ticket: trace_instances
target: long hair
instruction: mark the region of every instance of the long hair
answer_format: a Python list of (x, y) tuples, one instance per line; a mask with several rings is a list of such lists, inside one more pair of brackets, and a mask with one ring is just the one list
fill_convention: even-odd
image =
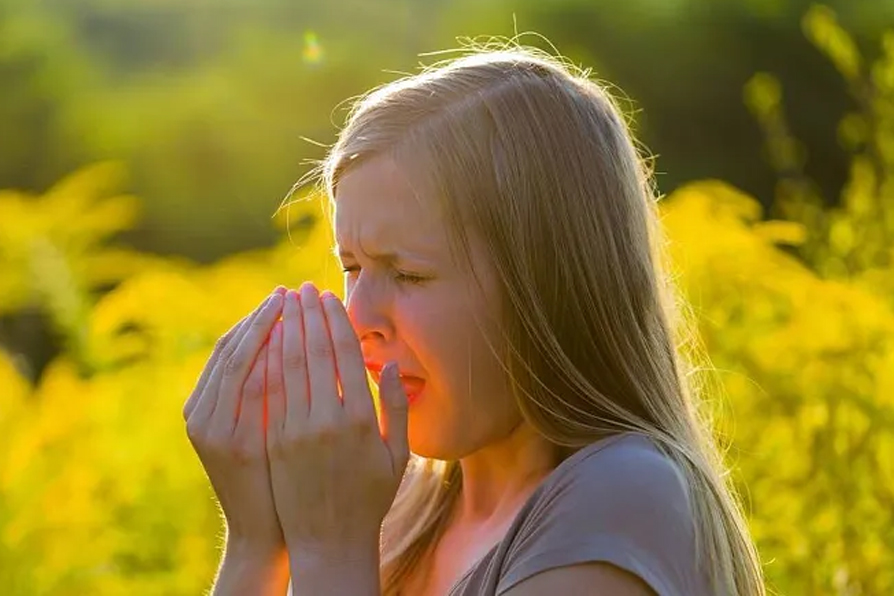
[[(406, 171), (418, 195), (440, 211), (451, 233), (451, 248), (471, 269), (468, 230), (483, 239), (494, 270), (500, 275), (502, 339), (492, 346), (505, 370), (522, 417), (564, 456), (609, 435), (629, 430), (645, 434), (676, 464), (685, 480), (695, 522), (696, 555), (719, 595), (750, 596), (765, 594), (760, 562), (707, 419), (698, 406), (697, 387), (681, 346), (686, 312), (665, 270), (655, 190), (644, 158), (639, 153), (622, 112), (604, 86), (590, 80), (589, 74), (537, 50), (516, 46), (481, 48), (376, 89), (357, 100), (340, 135), (318, 172), (332, 201), (341, 177), (353, 166), (377, 155), (389, 155)], [(458, 461), (436, 461), (413, 455), (400, 490), (382, 526), (382, 593), (396, 595), (411, 570), (430, 552), (461, 489), (461, 470)]]

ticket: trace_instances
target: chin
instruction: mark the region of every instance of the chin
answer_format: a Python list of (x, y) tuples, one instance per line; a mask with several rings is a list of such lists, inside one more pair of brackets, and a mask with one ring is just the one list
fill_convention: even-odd
[(458, 447), (454, 440), (436, 433), (419, 429), (415, 433), (412, 423), (409, 429), (408, 442), (410, 450), (415, 455), (429, 459), (442, 460), (456, 460), (462, 457), (462, 452)]

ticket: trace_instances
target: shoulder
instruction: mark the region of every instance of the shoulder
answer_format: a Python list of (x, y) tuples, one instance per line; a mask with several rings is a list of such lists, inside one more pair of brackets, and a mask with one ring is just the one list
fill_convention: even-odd
[(543, 594), (594, 594), (618, 596), (655, 596), (655, 592), (640, 578), (620, 568), (610, 564), (595, 562), (576, 564), (553, 568), (538, 573), (515, 585), (506, 592), (500, 592), (505, 596), (539, 596)]
[(540, 582), (549, 580), (546, 571), (554, 574), (553, 581), (617, 581), (629, 583), (630, 591), (606, 587), (607, 593), (677, 595), (703, 593), (695, 560), (695, 528), (686, 481), (676, 464), (645, 436), (626, 432), (586, 447), (566, 460), (550, 475), (528, 503), (512, 536), (501, 583), (503, 593), (527, 579)]
[(627, 524), (641, 520), (686, 525), (692, 521), (687, 484), (675, 462), (657, 448), (653, 442), (644, 436), (630, 433), (606, 439), (607, 444), (596, 443), (583, 449), (564, 462), (567, 466), (557, 468), (545, 492), (551, 493), (551, 500), (564, 501), (570, 507), (562, 507), (563, 513), (571, 515), (577, 512), (585, 512), (591, 515), (605, 515), (607, 522)]
[(585, 447), (563, 462), (545, 481), (540, 495), (529, 504), (532, 508), (528, 531), (535, 535), (547, 533), (556, 525), (564, 532), (579, 532), (588, 536), (611, 536), (615, 543), (625, 540), (635, 545), (647, 546), (653, 551), (692, 541), (694, 534), (694, 523), (686, 481), (676, 464), (645, 436), (626, 432)]

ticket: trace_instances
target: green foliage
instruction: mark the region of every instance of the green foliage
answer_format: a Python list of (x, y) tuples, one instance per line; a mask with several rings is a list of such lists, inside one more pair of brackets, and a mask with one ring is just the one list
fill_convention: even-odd
[[(880, 60), (868, 66), (830, 9), (815, 5), (803, 18), (805, 34), (838, 68), (858, 108), (841, 119), (838, 136), (851, 157), (850, 177), (837, 201), (829, 201), (803, 171), (808, 151), (790, 132), (783, 112), (781, 87), (771, 75), (760, 72), (746, 86), (746, 100), (766, 133), (768, 158), (780, 174), (774, 214), (797, 225), (797, 233), (780, 238), (795, 255), (776, 276), (785, 280), (771, 295), (754, 296), (735, 286), (721, 289), (711, 304), (727, 304), (723, 311), (763, 310), (771, 321), (786, 320), (779, 336), (762, 326), (738, 327), (742, 319), (727, 317), (705, 328), (706, 336), (722, 333), (711, 353), (724, 368), (769, 371), (783, 362), (799, 374), (772, 374), (770, 383), (760, 382), (761, 394), (732, 417), (762, 416), (767, 426), (735, 425), (744, 476), (755, 506), (755, 530), (764, 545), (763, 554), (773, 557), (779, 548), (778, 564), (768, 566), (768, 576), (787, 593), (884, 594), (894, 591), (890, 545), (894, 543), (894, 476), (890, 461), (894, 448), (894, 208), (894, 30), (885, 34)], [(760, 276), (752, 250), (727, 255), (745, 265), (743, 276)], [(762, 453), (776, 468), (776, 473), (759, 470)], [(738, 330), (750, 339), (739, 347), (729, 337)], [(760, 266), (773, 262), (763, 254)]]
[[(51, 365), (35, 388), (27, 386), (8, 359), (0, 359), (0, 427), (7, 445), (0, 457), (0, 584), (18, 594), (195, 594), (209, 584), (218, 557), (219, 521), (205, 479), (184, 435), (179, 411), (216, 339), (278, 282), (296, 287), (304, 278), (337, 289), (340, 272), (327, 251), (332, 239), (322, 222), (304, 236), (282, 239), (274, 248), (236, 255), (207, 266), (154, 258), (131, 270), (115, 289), (78, 310), (93, 373), (83, 376), (68, 352)], [(771, 583), (783, 593), (885, 593), (894, 587), (890, 551), (894, 486), (890, 456), (894, 449), (894, 314), (891, 303), (855, 281), (823, 279), (776, 245), (795, 242), (805, 233), (800, 223), (762, 220), (758, 203), (720, 182), (689, 185), (667, 199), (662, 213), (682, 283), (699, 316), (702, 337), (720, 371), (726, 395), (718, 432), (732, 444), (729, 461), (749, 504), (751, 521)], [(41, 199), (43, 229), (21, 211), (19, 246), (46, 236), (52, 222), (69, 219), (80, 243), (58, 243), (78, 259), (71, 246), (91, 246), (94, 257), (110, 250), (101, 239), (127, 219), (122, 208), (93, 209), (81, 230), (68, 211), (72, 205), (89, 205), (108, 170), (99, 168), (77, 175)], [(73, 283), (51, 286), (63, 304), (80, 292)], [(300, 203), (298, 216), (324, 217), (315, 203)], [(30, 274), (42, 284), (57, 274), (36, 266)]]
[(797, 224), (777, 221), (761, 222), (761, 207), (752, 199), (720, 182), (693, 184), (676, 192), (668, 200), (664, 221), (673, 242), (673, 258), (679, 267), (683, 285), (697, 312), (701, 334), (726, 393), (717, 430), (730, 444), (729, 460), (751, 513), (751, 527), (758, 542), (769, 584), (781, 594), (884, 594), (894, 591), (893, 554), (888, 546), (894, 542), (894, 476), (890, 461), (894, 443), (894, 308), (887, 296), (875, 294), (857, 282), (823, 279), (776, 245), (796, 241), (805, 231)]
[[(116, 243), (116, 234), (132, 229), (149, 206), (120, 191), (125, 183), (120, 165), (104, 162), (69, 175), (40, 196), (12, 190), (0, 192), (0, 315), (36, 308), (49, 313), (65, 349), (33, 386), (26, 381), (18, 358), (0, 350), (0, 581), (3, 593), (24, 596), (198, 594), (208, 587), (219, 558), (220, 518), (202, 470), (185, 437), (180, 410), (216, 340), (278, 283), (295, 287), (308, 278), (337, 292), (342, 274), (328, 251), (332, 241), (316, 196), (295, 206), (292, 221), (318, 221), (287, 236), (282, 218), (269, 225), (274, 205), (255, 200), (250, 212), (258, 214), (272, 247), (238, 253), (207, 264), (137, 252)], [(746, 87), (746, 98), (767, 136), (767, 154), (781, 175), (776, 205), (768, 220), (756, 200), (720, 181), (697, 182), (679, 189), (663, 202), (662, 213), (681, 287), (693, 305), (723, 392), (707, 397), (719, 406), (717, 434), (730, 445), (727, 458), (745, 500), (770, 585), (780, 594), (894, 594), (894, 356), (894, 32), (885, 37), (881, 59), (869, 64), (826, 8), (814, 8), (803, 21), (808, 38), (840, 69), (857, 107), (839, 123), (840, 138), (853, 163), (840, 201), (829, 201), (803, 172), (808, 150), (790, 134), (782, 106), (782, 87), (770, 74), (759, 74)], [(209, 213), (213, 224), (246, 216), (238, 210), (213, 214), (214, 197), (244, 183), (237, 192), (278, 198), (289, 184), (272, 180), (290, 170), (275, 135), (298, 136), (279, 117), (297, 104), (309, 125), (320, 120), (301, 85), (339, 97), (350, 95), (349, 84), (308, 68), (300, 85), (282, 84), (278, 73), (300, 55), (330, 60), (346, 48), (326, 45), (307, 55), (308, 37), (290, 43), (246, 38), (228, 57), (241, 65), (239, 82), (228, 82), (224, 70), (149, 86), (153, 93), (105, 90), (81, 116), (86, 123), (106, 109), (120, 109), (119, 129), (97, 132), (88, 142), (109, 152), (131, 151), (168, 203), (165, 209), (184, 209), (193, 220)], [(253, 157), (264, 163), (248, 183), (227, 176), (232, 162)], [(210, 187), (209, 199), (189, 208), (180, 197)], [(184, 192), (181, 177), (203, 163), (210, 164)], [(246, 107), (263, 100), (272, 107), (264, 118)], [(255, 51), (271, 57), (271, 70), (258, 70)], [(65, 34), (24, 29), (33, 41)], [(233, 87), (231, 102), (220, 104), (220, 86)], [(235, 123), (247, 113), (256, 137)], [(159, 104), (175, 106), (153, 120)], [(162, 76), (142, 74), (142, 82), (159, 82)]]
[[(5, 445), (0, 455), (0, 583), (5, 593), (18, 595), (45, 594), (199, 594), (213, 577), (218, 556), (219, 520), (209, 487), (185, 436), (180, 410), (217, 338), (280, 282), (296, 288), (305, 278), (337, 290), (342, 272), (329, 260), (331, 239), (325, 226), (283, 240), (272, 249), (239, 254), (208, 266), (164, 258), (138, 259), (102, 243), (108, 232), (130, 219), (130, 199), (121, 197), (84, 210), (84, 218), (71, 217), (72, 205), (92, 206), (97, 187), (105, 182), (110, 171), (102, 166), (77, 174), (37, 201), (40, 212), (14, 211), (18, 236), (14, 245), (4, 237), (1, 246), (26, 246), (53, 241), (62, 257), (47, 269), (44, 262), (23, 259), (19, 267), (4, 269), (0, 278), (7, 287), (47, 287), (54, 297), (45, 306), (78, 303), (72, 323), (80, 330), (80, 354), (68, 349), (44, 372), (38, 385), (30, 388), (7, 355), (0, 352), (0, 426)], [(110, 270), (120, 283), (101, 298), (83, 291), (84, 280), (109, 278)], [(69, 284), (55, 281), (63, 266), (70, 279), (73, 269), (89, 272)], [(67, 220), (72, 242), (64, 242), (53, 223)], [(312, 203), (302, 203), (298, 215), (324, 216)], [(139, 261), (122, 276), (118, 265)], [(89, 356), (87, 373), (78, 361)], [(24, 302), (35, 295), (23, 290)]]
[(48, 313), (69, 354), (83, 366), (89, 365), (90, 355), (85, 335), (86, 323), (94, 296), (103, 288), (134, 275), (156, 261), (155, 257), (128, 249), (109, 245), (107, 240), (134, 225), (140, 207), (135, 197), (115, 193), (121, 184), (122, 172), (120, 165), (107, 163), (92, 166), (62, 180), (41, 197), (33, 197), (24, 192), (0, 191), (0, 211), (5, 215), (0, 221), (0, 260), (5, 266), (0, 280), (0, 315), (13, 313), (28, 305), (39, 307)]
[[(621, 85), (645, 110), (638, 119), (646, 144), (662, 156), (660, 183), (665, 192), (690, 179), (717, 175), (761, 194), (768, 178), (753, 144), (753, 126), (745, 109), (735, 105), (742, 80), (757, 68), (780, 63), (790, 72), (807, 71), (796, 19), (809, 0), (624, 0), (608, 9), (591, 0), (398, 0), (310, 2), (279, 0), (188, 2), (169, 0), (0, 0), (0, 187), (41, 192), (70, 171), (99, 160), (122, 160), (131, 175), (130, 190), (145, 200), (143, 219), (126, 240), (147, 251), (182, 254), (206, 263), (231, 252), (274, 243), (262, 198), (280, 195), (307, 169), (302, 159), (320, 157), (321, 149), (301, 138), (330, 144), (345, 112), (333, 106), (403, 72), (413, 71), (421, 53), (457, 46), (457, 36), (512, 35), (514, 30), (542, 32), (572, 59), (594, 67), (597, 74)], [(864, 39), (876, 37), (879, 25), (894, 18), (894, 2), (829, 0)], [(833, 75), (797, 77), (786, 81), (795, 96), (837, 84)], [(836, 107), (825, 99), (811, 111), (830, 118)], [(545, 47), (547, 42), (529, 34), (522, 40)]]
[[(865, 65), (853, 39), (838, 24), (834, 13), (826, 7), (814, 6), (805, 16), (803, 23), (806, 35), (833, 63), (842, 75), (857, 109), (843, 116), (838, 127), (840, 142), (851, 157), (850, 178), (837, 201), (830, 201), (804, 172), (807, 155), (805, 148), (789, 131), (782, 104), (782, 91), (777, 80), (766, 72), (754, 76), (746, 87), (746, 101), (766, 133), (768, 158), (781, 176), (774, 205), (776, 217), (803, 223), (807, 234), (798, 252), (811, 267), (824, 276), (855, 279), (894, 295), (894, 281), (888, 273), (894, 264), (894, 116), (894, 30), (888, 31), (883, 38), (881, 58), (873, 64)], [(826, 208), (830, 204), (838, 204), (835, 208)]]

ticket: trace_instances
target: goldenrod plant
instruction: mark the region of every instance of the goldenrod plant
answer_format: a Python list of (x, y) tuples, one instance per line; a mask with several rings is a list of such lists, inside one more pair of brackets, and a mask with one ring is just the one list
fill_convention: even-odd
[[(839, 68), (858, 108), (841, 119), (841, 141), (851, 157), (851, 175), (838, 201), (826, 200), (802, 171), (807, 152), (791, 135), (785, 121), (781, 87), (769, 73), (761, 73), (746, 87), (746, 100), (768, 138), (768, 152), (781, 176), (773, 210), (765, 214), (758, 200), (719, 180), (695, 181), (662, 199), (662, 213), (675, 280), (687, 296), (700, 341), (711, 358), (698, 372), (712, 389), (706, 405), (745, 503), (771, 593), (875, 596), (894, 592), (894, 312), (894, 30), (885, 37), (881, 59), (867, 65), (829, 10), (819, 7), (806, 13), (805, 33)], [(115, 241), (115, 235), (137, 224), (141, 202), (120, 192), (123, 172), (115, 164), (105, 163), (79, 170), (37, 198), (10, 191), (0, 192), (0, 315), (36, 308), (48, 314), (62, 340), (62, 350), (35, 381), (20, 356), (0, 351), (0, 593), (14, 595), (183, 595), (204, 593), (219, 563), (222, 525), (210, 488), (184, 433), (181, 409), (217, 338), (278, 284), (295, 287), (306, 279), (341, 294), (341, 270), (331, 254), (332, 240), (319, 196), (292, 204), (290, 221), (309, 217), (314, 226), (288, 228), (283, 212), (270, 222), (280, 233), (275, 246), (237, 254), (209, 264), (136, 252)], [(276, 212), (279, 197), (271, 197), (270, 214)]]

